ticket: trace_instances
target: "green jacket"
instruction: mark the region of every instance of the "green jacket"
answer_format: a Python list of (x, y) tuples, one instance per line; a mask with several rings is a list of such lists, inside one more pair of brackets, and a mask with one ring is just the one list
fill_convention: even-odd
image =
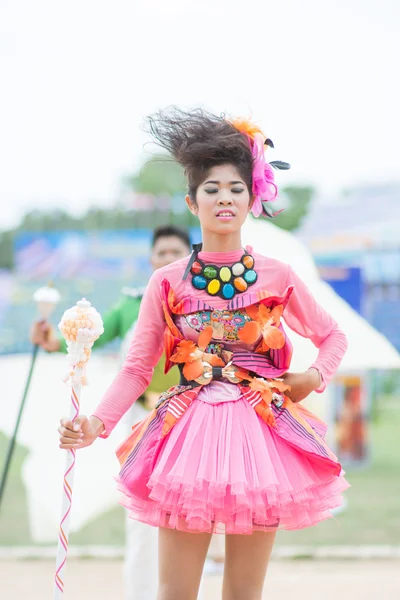
[[(104, 333), (93, 343), (93, 349), (101, 348), (116, 338), (123, 340), (130, 331), (137, 320), (142, 296), (128, 291), (122, 298), (117, 305), (104, 314), (103, 319)], [(153, 377), (147, 390), (153, 392), (161, 393), (179, 382), (179, 371), (177, 367), (173, 367), (167, 374), (164, 374), (164, 366), (165, 358), (163, 354), (154, 370)], [(66, 352), (66, 344), (65, 339), (61, 338), (60, 352)]]

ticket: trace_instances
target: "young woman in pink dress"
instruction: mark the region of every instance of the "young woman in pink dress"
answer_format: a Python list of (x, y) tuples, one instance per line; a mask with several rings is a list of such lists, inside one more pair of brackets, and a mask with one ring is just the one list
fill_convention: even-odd
[[(300, 404), (312, 391), (322, 392), (339, 366), (347, 345), (343, 332), (287, 264), (261, 255), (241, 243), (241, 228), (250, 211), (256, 216), (272, 216), (266, 204), (277, 196), (273, 167), (286, 168), (286, 163), (266, 163), (264, 153), (272, 144), (256, 125), (244, 120), (231, 120), (199, 110), (187, 112), (175, 109), (149, 117), (150, 130), (157, 141), (184, 167), (188, 178), (187, 208), (200, 219), (203, 243), (194, 247), (192, 255), (154, 272), (143, 299), (135, 333), (126, 362), (90, 419), (81, 415), (74, 423), (62, 418), (60, 430), (60, 448), (79, 448), (92, 444), (97, 437), (106, 437), (147, 386), (163, 349), (166, 354), (166, 370), (177, 363), (181, 371), (181, 385), (166, 391), (149, 417), (134, 427), (131, 435), (116, 451), (122, 467), (118, 480), (123, 504), (129, 508), (131, 517), (159, 528), (159, 600), (195, 600), (212, 533), (225, 533), (226, 551), (222, 600), (260, 600), (268, 563), (277, 530), (306, 528), (332, 516), (330, 511), (341, 504), (341, 493), (348, 487), (337, 459), (324, 442), (325, 425)], [(283, 325), (311, 340), (319, 350), (317, 359), (305, 373), (290, 373), (292, 346)]]

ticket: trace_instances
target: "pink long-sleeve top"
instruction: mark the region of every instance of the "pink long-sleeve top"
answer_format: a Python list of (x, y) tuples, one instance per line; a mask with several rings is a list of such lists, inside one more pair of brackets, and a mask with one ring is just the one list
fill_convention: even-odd
[[(165, 327), (164, 313), (162, 307), (161, 284), (164, 279), (168, 280), (176, 295), (177, 302), (184, 297), (191, 296), (203, 301), (219, 310), (227, 308), (229, 302), (219, 297), (211, 297), (206, 291), (193, 289), (190, 274), (186, 280), (182, 280), (189, 258), (184, 258), (155, 272), (150, 280), (142, 301), (133, 339), (125, 362), (93, 414), (103, 422), (105, 429), (101, 437), (107, 437), (121, 418), (148, 386), (163, 349), (163, 335)], [(274, 295), (282, 295), (289, 286), (295, 287), (283, 315), (286, 324), (294, 331), (304, 337), (309, 338), (319, 350), (317, 359), (309, 368), (316, 368), (321, 374), (322, 384), (316, 391), (322, 393), (336, 371), (347, 348), (347, 339), (334, 319), (318, 304), (305, 284), (293, 271), (290, 266), (277, 260), (260, 255), (247, 246), (246, 250), (253, 255), (258, 278), (255, 284), (250, 288), (253, 292), (266, 290)], [(199, 258), (206, 263), (218, 266), (231, 265), (241, 260), (243, 249), (227, 252), (199, 252)]]

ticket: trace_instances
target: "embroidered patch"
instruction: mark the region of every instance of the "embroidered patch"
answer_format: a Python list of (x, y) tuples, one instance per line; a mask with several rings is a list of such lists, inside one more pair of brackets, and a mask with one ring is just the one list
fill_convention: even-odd
[(223, 310), (205, 311), (185, 315), (184, 318), (189, 327), (200, 333), (207, 327), (211, 325), (213, 329), (213, 340), (224, 342), (239, 341), (239, 331), (247, 322), (251, 321), (251, 318), (244, 309), (234, 311)]

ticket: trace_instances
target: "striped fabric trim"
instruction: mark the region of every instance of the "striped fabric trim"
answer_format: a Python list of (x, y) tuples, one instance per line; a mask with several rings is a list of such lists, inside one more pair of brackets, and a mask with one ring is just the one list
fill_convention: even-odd
[[(162, 299), (168, 307), (169, 314), (184, 315), (205, 310), (210, 311), (216, 310), (214, 306), (199, 299), (194, 296), (186, 296), (177, 302), (175, 293), (170, 283), (167, 279), (163, 279), (161, 283), (161, 293)], [(227, 305), (227, 310), (235, 310), (245, 308), (254, 304), (261, 303), (269, 307), (273, 307), (282, 304), (285, 308), (295, 287), (290, 285), (282, 295), (273, 295), (266, 290), (254, 291), (236, 295)]]
[(175, 293), (170, 283), (167, 279), (163, 279), (161, 283), (161, 295), (163, 300), (168, 306), (170, 314), (182, 315), (201, 311), (203, 310), (212, 311), (215, 309), (211, 305), (202, 301), (194, 296), (187, 296), (183, 298), (178, 302), (177, 302)]
[[(244, 396), (249, 403), (256, 411), (259, 416), (269, 425), (268, 418), (271, 408), (275, 418), (274, 431), (295, 448), (315, 457), (319, 460), (330, 465), (336, 474), (340, 473), (341, 467), (336, 458), (327, 445), (324, 440), (310, 424), (302, 413), (303, 407), (298, 407), (287, 398), (284, 406), (278, 408), (273, 402), (269, 406), (261, 397), (259, 392), (255, 392), (248, 387), (238, 384)], [(313, 421), (318, 419), (310, 413)], [(304, 413), (309, 412), (305, 410)]]
[(132, 433), (117, 449), (116, 454), (122, 468), (121, 475), (123, 475), (138, 453), (140, 449), (148, 438), (158, 429), (161, 430), (167, 409), (168, 405), (167, 401), (157, 409), (154, 409), (146, 419), (140, 422), (132, 428)]
[(303, 406), (300, 404), (297, 405), (297, 409), (304, 418), (309, 422), (311, 426), (317, 433), (323, 440), (327, 432), (328, 427), (326, 423), (320, 419)]
[(306, 425), (306, 427), (296, 419), (287, 407), (279, 409), (273, 406), (273, 412), (277, 412), (279, 410), (279, 424), (287, 426), (292, 432), (291, 438), (295, 434), (304, 438), (304, 441), (308, 443), (303, 445), (310, 451), (314, 449), (328, 458), (329, 454), (323, 444), (319, 443), (315, 432), (311, 433)]
[[(280, 364), (276, 365), (273, 361), (270, 356), (268, 356), (248, 351), (235, 351), (233, 354), (232, 361), (235, 366), (253, 372), (262, 377), (269, 378), (277, 378), (284, 374), (288, 369), (290, 365), (290, 361), (283, 359), (286, 357), (281, 357)], [(282, 353), (283, 348), (280, 352)]]
[(252, 291), (248, 293), (240, 295), (236, 295), (229, 303), (227, 308), (230, 310), (234, 310), (261, 303), (272, 308), (279, 305), (283, 305), (285, 308), (295, 287), (290, 285), (281, 296), (275, 295), (271, 295), (267, 290), (256, 291)]
[(186, 411), (198, 395), (202, 387), (203, 386), (199, 386), (180, 393), (170, 398), (168, 402), (168, 405), (163, 424), (162, 431), (162, 436), (165, 437), (176, 423)]

